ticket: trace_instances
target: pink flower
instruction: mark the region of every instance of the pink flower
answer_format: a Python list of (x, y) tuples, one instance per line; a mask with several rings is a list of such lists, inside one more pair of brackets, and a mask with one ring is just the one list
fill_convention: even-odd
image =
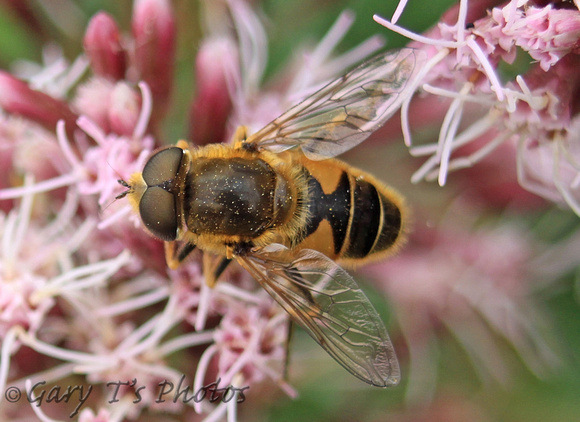
[[(430, 156), (413, 177), (413, 181), (437, 179), (440, 185), (446, 184), (449, 171), (474, 166), (506, 142), (517, 148), (515, 163), (504, 163), (511, 169), (505, 169), (504, 174), (514, 174), (513, 168), (517, 168), (517, 179), (521, 186), (548, 199), (566, 203), (580, 214), (576, 178), (565, 167), (575, 160), (574, 149), (563, 145), (574, 145), (578, 139), (574, 128), (578, 119), (575, 93), (579, 84), (577, 69), (577, 55), (580, 37), (580, 12), (573, 8), (554, 8), (550, 5), (538, 7), (513, 1), (492, 9), (487, 16), (481, 16), (487, 2), (477, 2), (474, 8), (466, 1), (461, 1), (458, 9), (447, 14), (443, 22), (429, 32), (429, 37), (416, 35), (381, 18), (375, 18), (382, 24), (415, 40), (414, 46), (425, 50), (431, 58), (416, 83), (427, 95), (418, 100), (428, 107), (434, 94), (445, 104), (445, 113), (415, 122), (409, 111), (409, 103), (403, 106), (402, 123), (406, 141), (415, 156)], [(518, 46), (540, 62), (527, 73), (506, 84), (501, 83), (497, 70), (501, 62), (513, 63)], [(437, 143), (425, 145), (412, 145), (410, 123), (415, 127), (436, 119), (442, 122)], [(553, 155), (542, 159), (546, 163), (552, 162), (551, 168), (537, 168), (528, 160), (536, 148), (538, 153)], [(547, 144), (555, 145), (561, 153), (555, 153)], [(473, 20), (471, 29), (467, 25), (467, 16)], [(421, 105), (415, 104), (413, 110), (421, 109)], [(451, 16), (457, 16), (457, 21), (453, 24)]]
[(141, 98), (137, 90), (126, 82), (122, 81), (115, 83), (108, 79), (96, 77), (77, 88), (77, 95), (74, 101), (75, 108), (81, 114), (89, 118), (103, 130), (107, 133), (112, 132), (121, 135), (129, 136), (133, 134), (138, 120), (141, 109)]
[[(235, 417), (236, 403), (157, 402), (155, 393), (162, 382), (177, 384), (184, 373), (190, 385), (198, 389), (221, 378), (222, 387), (232, 386), (241, 391), (249, 385), (272, 383), (294, 397), (296, 393), (283, 379), (288, 324), (286, 313), (244, 273), (235, 268), (228, 270), (214, 291), (206, 286), (195, 254), (175, 272), (166, 268), (162, 243), (145, 233), (126, 202), (114, 200), (122, 189), (116, 181), (141, 170), (152, 150), (162, 145), (159, 134), (164, 112), (169, 105), (173, 79), (176, 29), (171, 2), (164, 0), (135, 0), (132, 19), (132, 36), (123, 35), (112, 17), (102, 11), (91, 18), (82, 43), (89, 61), (77, 60), (70, 67), (57, 50), (50, 51), (47, 69), (32, 65), (21, 67), (26, 82), (6, 72), (0, 75), (0, 104), (6, 115), (0, 116), (0, 160), (5, 166), (0, 178), (0, 235), (6, 247), (0, 253), (0, 335), (3, 339), (0, 386), (11, 383), (25, 389), (29, 379), (56, 383), (73, 376), (88, 385), (105, 389), (108, 382), (137, 380), (119, 391), (117, 408), (104, 393), (95, 398), (95, 410), (81, 409), (81, 420), (135, 419), (156, 411), (182, 412), (188, 406), (212, 419), (226, 413)], [(278, 77), (266, 94), (262, 90), (267, 48), (267, 35), (254, 11), (241, 0), (228, 2), (232, 20), (219, 18), (222, 29), (203, 42), (197, 60), (197, 95), (191, 107), (194, 140), (200, 144), (228, 140), (237, 124), (261, 125), (382, 45), (374, 39), (335, 59), (330, 52), (345, 34), (354, 17), (344, 13), (317, 49), (307, 49), (290, 65), (291, 71)], [(19, 369), (31, 353), (40, 368)], [(137, 386), (144, 386), (141, 402), (133, 403)], [(41, 418), (48, 417), (35, 406), (31, 409)]]
[(215, 338), (218, 354), (217, 370), (220, 377), (225, 384), (229, 383), (235, 374), (240, 374), (244, 383), (251, 385), (264, 381), (265, 374), (274, 377), (274, 381), (281, 381), (281, 375), (284, 371), (283, 366), (286, 357), (285, 344), (288, 334), (287, 330), (288, 326), (287, 316), (283, 310), (271, 301), (267, 295), (263, 295), (263, 300), (250, 307), (237, 301), (228, 305), (228, 310), (215, 333)]
[[(58, 385), (72, 379), (98, 390), (88, 408), (79, 409), (80, 420), (90, 422), (158, 417), (157, 412), (172, 412), (188, 419), (194, 411), (208, 420), (237, 419), (236, 399), (227, 403), (156, 401), (160, 383), (177, 385), (184, 375), (192, 394), (212, 382), (240, 391), (249, 386), (269, 398), (281, 390), (292, 397), (297, 394), (284, 378), (289, 316), (241, 269), (232, 264), (214, 290), (206, 286), (197, 250), (176, 270), (167, 269), (162, 243), (147, 234), (125, 200), (115, 200), (122, 189), (116, 181), (141, 170), (150, 152), (172, 140), (164, 139), (165, 115), (172, 105), (178, 18), (169, 0), (135, 0), (130, 25), (118, 24), (104, 11), (91, 18), (82, 41), (86, 57), (69, 64), (58, 48), (45, 49), (45, 66), (20, 64), (16, 73), (0, 72), (0, 316), (0, 391), (10, 384), (26, 390), (37, 379)], [(482, 379), (508, 380), (509, 368), (495, 339), (509, 343), (522, 357), (523, 362), (538, 374), (557, 361), (534, 322), (539, 318), (529, 297), (531, 279), (549, 274), (553, 279), (574, 265), (576, 236), (557, 250), (568, 255), (560, 261), (535, 244), (537, 239), (504, 215), (497, 224), (475, 224), (484, 202), (487, 213), (517, 203), (526, 207), (544, 206), (516, 183), (553, 201), (575, 204), (579, 178), (577, 170), (577, 18), (575, 9), (519, 1), (497, 6), (497, 1), (460, 2), (426, 38), (407, 32), (387, 21), (381, 23), (415, 38), (427, 58), (411, 85), (418, 94), (404, 103), (401, 123), (412, 154), (428, 157), (412, 180), (437, 179), (444, 185), (451, 170), (474, 166), (457, 185), (469, 192), (461, 197), (472, 207), (455, 207), (441, 225), (432, 203), (425, 206), (429, 230), (418, 223), (407, 248), (395, 260), (369, 268), (379, 291), (389, 298), (409, 348), (406, 357), (400, 335), (396, 351), (409, 363), (407, 400), (411, 403), (434, 397), (436, 367), (430, 351), (437, 339), (450, 332), (464, 348)], [(194, 144), (228, 141), (237, 125), (244, 124), (255, 130), (383, 46), (377, 36), (340, 55), (332, 54), (354, 21), (353, 13), (343, 13), (317, 46), (299, 46), (281, 71), (267, 74), (268, 33), (255, 11), (243, 0), (204, 3), (203, 16), (206, 27), (195, 62), (195, 93), (188, 114)], [(506, 83), (498, 75), (498, 67), (512, 61), (520, 48), (539, 60), (526, 74)], [(412, 141), (410, 128), (421, 130), (435, 122), (442, 128), (436, 142), (420, 145)], [(42, 419), (69, 417), (60, 407), (51, 412), (20, 402), (9, 411), (24, 409)], [(107, 382), (126, 381), (114, 404), (107, 392)], [(559, 263), (542, 272), (535, 264), (547, 261)], [(142, 400), (135, 403), (135, 391), (143, 385)]]
[(517, 40), (515, 44), (529, 52), (532, 58), (539, 61), (541, 68), (546, 72), (563, 57), (570, 53), (577, 54), (580, 47), (580, 14), (578, 10), (566, 9), (554, 10), (550, 4), (543, 8), (537, 8), (531, 7), (526, 10), (525, 17), (510, 27), (508, 33), (518, 31), (517, 35), (513, 35)]
[[(175, 47), (175, 21), (170, 3), (166, 0), (135, 0), (132, 21), (132, 40), (123, 41), (118, 26), (108, 14), (101, 12), (94, 16), (87, 29), (83, 45), (88, 56), (95, 75), (113, 82), (124, 80), (134, 85), (140, 81), (146, 83), (151, 90), (154, 110), (151, 115), (150, 128), (155, 128), (164, 116), (172, 90)], [(123, 111), (120, 106), (117, 112)], [(106, 110), (106, 105), (101, 106)]]

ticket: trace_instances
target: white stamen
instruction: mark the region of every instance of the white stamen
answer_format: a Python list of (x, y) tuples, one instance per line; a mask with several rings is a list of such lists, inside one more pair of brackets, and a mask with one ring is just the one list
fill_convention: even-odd
[(438, 46), (438, 47), (455, 49), (460, 47), (459, 43), (455, 41), (450, 41), (440, 40), (434, 39), (420, 35), (399, 26), (393, 24), (387, 20), (377, 15), (374, 15), (373, 18), (375, 21), (388, 29), (400, 34), (405, 37), (415, 41), (423, 43), (429, 45)]
[(533, 110), (542, 110), (546, 108), (549, 102), (548, 97), (544, 95), (540, 95), (534, 96), (521, 75), (516, 76), (516, 81), (521, 90), (523, 95), (519, 98), (526, 102)]
[(517, 144), (516, 165), (517, 177), (519, 184), (527, 190), (538, 195), (554, 202), (561, 202), (561, 197), (555, 193), (553, 189), (547, 188), (544, 183), (540, 183), (529, 178), (529, 174), (526, 168), (528, 162), (525, 158), (527, 150), (525, 141), (526, 137), (520, 137)]
[[(16, 343), (17, 335), (23, 329), (19, 326), (14, 326), (9, 329), (3, 338), (1, 347), (0, 352), (0, 391), (6, 392), (6, 385), (10, 364), (11, 356)], [(3, 393), (0, 397), (0, 403), (5, 396)]]
[(245, 347), (244, 351), (239, 355), (235, 362), (231, 365), (227, 371), (223, 376), (222, 380), (225, 384), (229, 384), (233, 378), (235, 374), (241, 371), (246, 364), (251, 361), (252, 357), (255, 356), (257, 347), (258, 347), (262, 332), (258, 327), (253, 327), (255, 328), (251, 335), (251, 336)]
[(131, 214), (132, 209), (130, 205), (125, 205), (120, 209), (106, 218), (102, 220), (97, 224), (97, 229), (102, 230), (114, 224), (119, 221), (124, 217)]
[(412, 96), (408, 96), (410, 97), (403, 102), (401, 108), (401, 126), (404, 143), (409, 149), (412, 145), (412, 138), (410, 125), (409, 118), (409, 109)]
[[(200, 288), (200, 292), (199, 303), (195, 321), (194, 325), (195, 331), (200, 331), (204, 329), (208, 314), (209, 309), (211, 289), (207, 285), (206, 283), (202, 283)], [(222, 284), (227, 284), (225, 283), (219, 283)]]
[(83, 77), (84, 73), (88, 70), (90, 63), (86, 56), (80, 54), (75, 60), (69, 68), (65, 75), (63, 77), (61, 82), (61, 86), (62, 92), (67, 92)]
[(226, 404), (227, 410), (227, 422), (236, 422), (237, 420), (237, 397), (239, 394), (238, 390), (233, 390), (233, 396), (230, 401), (229, 400)]
[(245, 2), (234, 0), (228, 0), (228, 4), (231, 10), (237, 34), (239, 38), (240, 57), (242, 68), (242, 79), (244, 83), (243, 90), (247, 98), (252, 97), (258, 88), (261, 81), (267, 60), (267, 37), (264, 29), (261, 23)]
[(241, 300), (253, 304), (258, 304), (262, 302), (260, 296), (245, 289), (242, 289), (233, 285), (229, 283), (218, 283), (215, 289), (219, 292), (231, 296), (237, 300)]
[(107, 142), (107, 137), (106, 133), (102, 130), (100, 126), (95, 123), (90, 119), (82, 114), (77, 120), (77, 125), (88, 135), (100, 146), (105, 146)]
[[(459, 11), (457, 21), (455, 25), (456, 36), (458, 44), (463, 44), (465, 41), (465, 37), (466, 19), (468, 8), (468, 0), (461, 0), (459, 6)], [(456, 53), (461, 54), (459, 49)], [(460, 62), (460, 60), (457, 61)]]
[(153, 105), (152, 93), (147, 83), (142, 81), (137, 85), (140, 89), (142, 97), (142, 101), (140, 113), (132, 135), (133, 139), (141, 139), (145, 135), (151, 116)]
[[(406, 92), (412, 93), (417, 91), (418, 87), (426, 76), (431, 70), (438, 63), (449, 54), (449, 49), (442, 49), (424, 64), (422, 58), (416, 62), (419, 70), (415, 76), (411, 78), (408, 85), (405, 89)], [(401, 108), (401, 119), (403, 135), (406, 147), (410, 147), (412, 144), (412, 140), (408, 116), (409, 110), (409, 106), (412, 96), (413, 95), (404, 95)]]
[(134, 330), (122, 340), (122, 342), (117, 346), (117, 350), (126, 351), (132, 348), (149, 335), (162, 316), (159, 314), (155, 314), (154, 316)]
[[(470, 126), (464, 130), (461, 134), (455, 137), (454, 143), (455, 149), (467, 144), (476, 139), (498, 123), (497, 120), (498, 115), (497, 110), (493, 109), (484, 117), (480, 119), (475, 122)], [(509, 132), (508, 136), (512, 134)]]
[(410, 154), (414, 157), (419, 157), (424, 156), (431, 155), (436, 153), (439, 147), (440, 146), (436, 143), (433, 143), (424, 145), (416, 146), (411, 146), (409, 149)]
[[(82, 222), (80, 226), (75, 228), (74, 232), (69, 238), (64, 240), (65, 242), (65, 248), (69, 254), (76, 252), (85, 242), (96, 226), (96, 220), (92, 217), (87, 217), (87, 219)], [(62, 227), (63, 231), (66, 227)], [(69, 222), (70, 225), (70, 219)]]
[(106, 283), (109, 277), (119, 270), (123, 266), (129, 263), (131, 256), (128, 250), (124, 250), (123, 252), (113, 259), (101, 261), (95, 263), (77, 267), (52, 279), (42, 288), (34, 292), (31, 298), (31, 302), (38, 303), (44, 298), (52, 296), (66, 296), (76, 291), (102, 285)]
[(227, 403), (223, 402), (221, 402), (210, 414), (203, 419), (203, 422), (218, 422), (222, 420), (227, 411)]
[(59, 421), (48, 417), (41, 408), (41, 406), (33, 405), (37, 399), (36, 394), (31, 390), (33, 385), (31, 381), (27, 380), (25, 383), (25, 387), (27, 394), (32, 400), (29, 400), (29, 402), (33, 411), (41, 422), (59, 422)]
[[(209, 362), (218, 351), (218, 348), (216, 344), (211, 344), (203, 353), (199, 360), (193, 384), (193, 391), (198, 391), (202, 388), (206, 373), (209, 366)], [(194, 401), (193, 407), (196, 413), (200, 414), (203, 412), (202, 405), (203, 401)]]
[(434, 95), (440, 96), (452, 99), (460, 99), (465, 102), (470, 102), (481, 105), (495, 105), (497, 101), (493, 101), (489, 99), (467, 94), (463, 92), (458, 92), (441, 88), (427, 84), (423, 84), (422, 88), (424, 91)]
[(126, 351), (133, 356), (140, 354), (158, 345), (162, 337), (166, 335), (183, 317), (177, 313), (178, 308), (177, 307), (178, 298), (174, 295), (170, 295), (167, 303), (162, 313), (156, 315), (155, 324), (148, 327), (151, 329), (147, 337), (127, 350), (123, 341), (123, 347), (119, 347), (118, 350)]
[(65, 201), (62, 205), (54, 220), (47, 226), (41, 229), (40, 236), (42, 238), (49, 239), (53, 238), (70, 226), (70, 224), (76, 214), (79, 202), (79, 196), (76, 189), (68, 189), (66, 195)]
[(74, 373), (74, 364), (68, 363), (57, 365), (46, 370), (37, 372), (30, 376), (13, 381), (11, 383), (16, 386), (20, 387), (20, 386), (24, 387), (26, 382), (30, 380), (33, 384), (39, 381), (51, 382), (60, 380), (69, 376)]
[[(509, 131), (496, 137), (484, 146), (468, 156), (454, 159), (450, 161), (447, 171), (457, 170), (459, 169), (471, 167), (480, 161), (491, 153), (507, 139), (513, 136)], [(426, 176), (424, 180), (433, 180), (438, 175), (438, 171)]]
[(331, 60), (329, 60), (318, 71), (321, 75), (328, 75), (328, 77), (323, 76), (319, 79), (329, 79), (337, 73), (337, 70), (344, 71), (349, 68), (374, 54), (385, 45), (384, 37), (377, 35), (366, 40), (354, 48), (343, 54)]
[(99, 364), (104, 367), (106, 359), (103, 359), (103, 356), (95, 354), (80, 352), (62, 348), (43, 342), (26, 332), (21, 332), (19, 338), (22, 342), (24, 344), (38, 352), (47, 356), (50, 356), (60, 360), (73, 362), (76, 363), (86, 363)]
[(553, 148), (553, 180), (556, 187), (558, 191), (562, 196), (564, 200), (577, 215), (580, 215), (580, 204), (569, 190), (567, 186), (563, 183), (561, 175), (561, 167), (560, 163), (562, 151), (563, 148), (558, 140), (554, 139), (552, 142)]
[(96, 311), (96, 315), (99, 317), (113, 317), (148, 307), (167, 299), (170, 291), (166, 285), (155, 289), (153, 291), (137, 296), (106, 306), (99, 307)]
[[(4, 260), (8, 265), (13, 265), (17, 261), (16, 257), (20, 251), (21, 246), (23, 243), (30, 223), (33, 201), (33, 193), (29, 190), (23, 197), (17, 214), (11, 212), (9, 218), (14, 224), (6, 224), (6, 231), (2, 239), (2, 245)], [(26, 176), (24, 188), (28, 188), (33, 182), (33, 176), (28, 174)], [(14, 218), (10, 218), (13, 214)]]
[(56, 127), (57, 141), (62, 151), (64, 156), (74, 169), (80, 167), (81, 164), (76, 155), (71, 148), (71, 144), (66, 133), (65, 124), (64, 120), (58, 120)]
[(466, 43), (473, 52), (478, 59), (487, 77), (490, 82), (492, 89), (496, 94), (497, 97), (500, 102), (504, 100), (503, 88), (496, 73), (488, 59), (479, 46), (471, 36)]
[(179, 336), (170, 340), (159, 346), (158, 353), (162, 356), (168, 356), (178, 351), (205, 344), (209, 344), (213, 341), (215, 334), (215, 330), (209, 330), (205, 331), (197, 332)]
[(316, 47), (308, 59), (315, 68), (329, 58), (330, 52), (334, 50), (338, 44), (344, 37), (352, 25), (355, 19), (355, 15), (352, 11), (346, 10), (341, 13), (333, 25)]
[[(438, 182), (440, 186), (444, 186), (446, 181), (447, 173), (448, 169), (447, 169), (451, 153), (454, 148), (453, 143), (457, 129), (460, 123), (463, 112), (463, 100), (454, 100), (448, 111), (448, 115), (446, 115), (442, 126), (441, 133), (443, 136), (441, 140), (442, 148), (440, 154), (440, 168)], [(450, 116), (449, 125), (446, 127), (447, 116)], [(464, 89), (469, 89), (471, 84), (468, 83)]]
[(30, 194), (35, 194), (45, 192), (72, 185), (78, 182), (78, 178), (73, 174), (69, 173), (33, 184), (35, 185), (10, 188), (7, 188), (0, 190), (0, 200), (20, 198)]
[(407, 0), (400, 0), (391, 18), (391, 22), (396, 25), (396, 23), (402, 14), (406, 6), (407, 2)]
[(425, 161), (417, 171), (413, 174), (411, 178), (411, 182), (415, 184), (424, 179), (427, 174), (439, 163), (439, 159), (437, 155), (433, 155)]

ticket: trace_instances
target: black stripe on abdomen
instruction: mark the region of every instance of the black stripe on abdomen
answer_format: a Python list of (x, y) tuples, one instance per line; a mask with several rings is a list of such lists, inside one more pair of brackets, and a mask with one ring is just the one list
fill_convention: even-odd
[(392, 202), (387, 198), (381, 195), (380, 198), (382, 204), (383, 214), (383, 221), (380, 233), (373, 250), (377, 252), (388, 249), (394, 244), (401, 234), (402, 226), (401, 210)]
[(308, 208), (309, 219), (307, 223), (304, 238), (306, 238), (317, 230), (322, 220), (327, 220), (331, 226), (333, 238), (335, 255), (340, 252), (344, 244), (349, 224), (351, 203), (350, 205), (351, 198), (350, 183), (348, 174), (343, 172), (334, 191), (328, 194), (325, 194), (318, 180), (311, 175), (308, 178)]
[(348, 246), (344, 252), (343, 258), (364, 258), (373, 250), (381, 231), (382, 219), (381, 220), (382, 209), (380, 196), (375, 187), (371, 184), (363, 180), (354, 180), (352, 217), (351, 218)]

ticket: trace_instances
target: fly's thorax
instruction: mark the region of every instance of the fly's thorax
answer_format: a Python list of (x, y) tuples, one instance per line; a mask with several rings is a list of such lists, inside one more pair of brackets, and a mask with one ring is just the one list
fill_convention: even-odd
[(283, 230), (292, 219), (296, 209), (296, 190), (284, 169), (284, 163), (279, 159), (260, 152), (249, 152), (223, 145), (212, 145), (192, 151), (191, 165), (185, 181), (183, 208), (187, 230), (204, 239), (219, 237), (224, 242), (255, 241), (262, 243), (276, 235), (276, 231)]
[(272, 225), (274, 198), (274, 193), (276, 186), (276, 176), (272, 169), (263, 161), (238, 158), (201, 158), (192, 162), (192, 166), (186, 180), (184, 202), (184, 209), (188, 230), (198, 234), (209, 233), (232, 236), (242, 236), (253, 237), (260, 234)]

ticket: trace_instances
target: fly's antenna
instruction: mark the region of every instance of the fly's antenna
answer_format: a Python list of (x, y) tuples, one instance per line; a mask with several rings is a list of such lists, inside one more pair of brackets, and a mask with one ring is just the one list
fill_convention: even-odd
[(124, 198), (130, 191), (131, 193), (132, 188), (126, 181), (122, 179), (118, 179), (117, 181), (119, 184), (127, 189), (116, 196), (115, 199), (116, 200)]
[(99, 213), (103, 213), (106, 209), (118, 200), (123, 198), (128, 194), (131, 192), (132, 188), (127, 182), (122, 179), (118, 179), (117, 182), (122, 186), (126, 188), (126, 190), (117, 195), (114, 199), (101, 209), (100, 208)]
[(117, 195), (115, 198), (107, 207), (116, 201), (116, 200), (124, 198), (131, 190), (132, 188), (124, 179), (123, 181), (121, 174), (107, 161), (107, 163), (109, 166), (113, 171), (119, 178), (117, 181), (120, 185), (126, 188), (126, 190)]

